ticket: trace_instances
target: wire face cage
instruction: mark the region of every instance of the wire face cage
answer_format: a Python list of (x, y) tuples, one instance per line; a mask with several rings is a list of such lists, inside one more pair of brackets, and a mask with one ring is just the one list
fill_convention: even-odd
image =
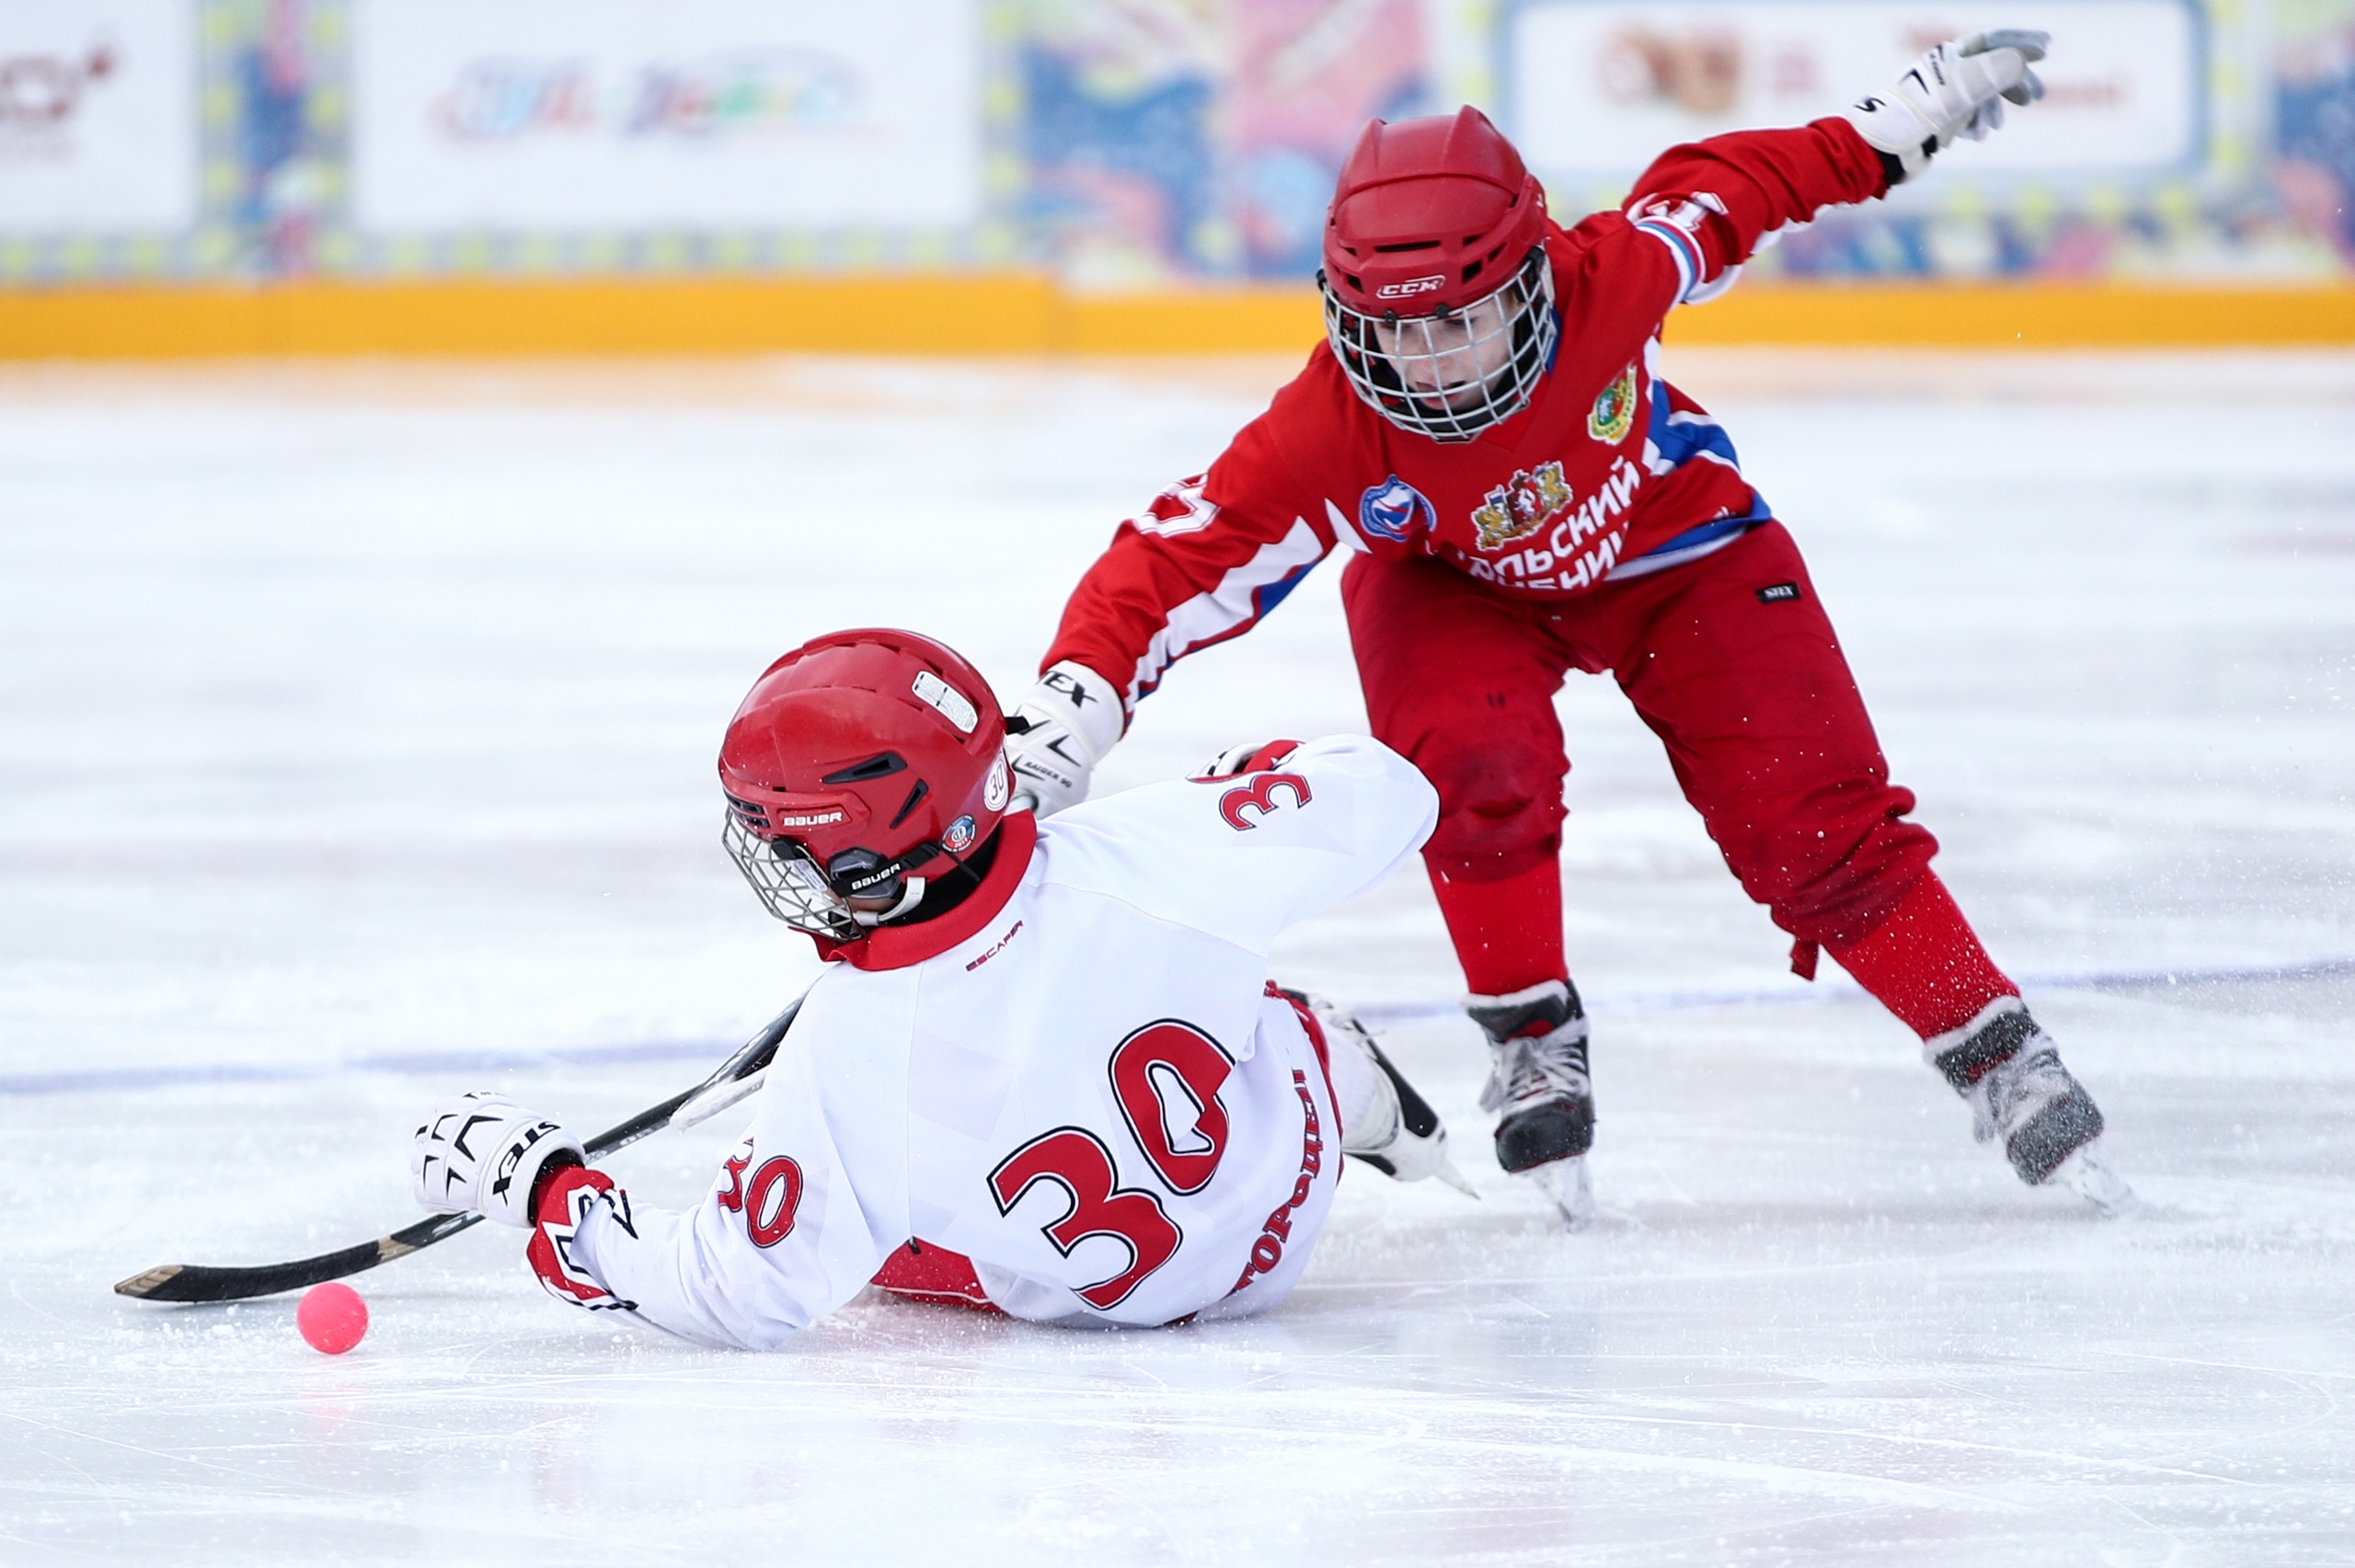
[(732, 809), (726, 817), (721, 841), (765, 908), (775, 918), (799, 931), (838, 941), (854, 940), (863, 930), (844, 900), (831, 887), (825, 873), (800, 844), (787, 839), (764, 841), (749, 831)]
[(1442, 441), (1464, 441), (1525, 408), (1552, 359), (1558, 330), (1551, 265), (1540, 245), (1505, 285), (1458, 311), (1419, 316), (1366, 315), (1345, 303), (1319, 273), (1326, 327), (1332, 349), (1359, 396), (1395, 426)]

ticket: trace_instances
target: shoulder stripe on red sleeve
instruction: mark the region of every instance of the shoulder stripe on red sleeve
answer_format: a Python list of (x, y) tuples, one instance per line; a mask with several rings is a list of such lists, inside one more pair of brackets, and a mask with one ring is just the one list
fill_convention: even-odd
[(1680, 280), (1676, 303), (1683, 303), (1706, 280), (1706, 260), (1699, 247), (1689, 234), (1667, 223), (1650, 219), (1637, 221), (1634, 228), (1658, 240), (1667, 247), (1678, 270)]
[(1226, 571), (1215, 586), (1172, 607), (1134, 667), (1123, 696), (1132, 712), (1136, 702), (1155, 690), (1166, 669), (1188, 654), (1243, 634), (1273, 610), (1323, 557), (1330, 546), (1304, 519), (1297, 519), (1282, 538), (1258, 546), (1248, 558)]

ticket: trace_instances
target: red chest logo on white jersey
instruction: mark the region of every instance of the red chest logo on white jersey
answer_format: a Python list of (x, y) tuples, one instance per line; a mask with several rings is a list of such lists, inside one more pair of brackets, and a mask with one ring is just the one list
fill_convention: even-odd
[(1478, 532), (1479, 548), (1490, 551), (1539, 532), (1570, 507), (1575, 496), (1558, 460), (1546, 463), (1534, 471), (1516, 471), (1506, 483), (1489, 490), (1470, 517)]

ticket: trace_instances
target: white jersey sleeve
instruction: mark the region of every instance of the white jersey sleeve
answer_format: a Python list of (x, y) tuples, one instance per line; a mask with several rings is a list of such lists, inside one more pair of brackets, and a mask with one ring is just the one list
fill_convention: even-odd
[(1264, 956), (1282, 930), (1378, 884), (1428, 840), (1437, 821), (1437, 791), (1406, 759), (1371, 738), (1343, 735), (1307, 742), (1271, 770), (1230, 778), (1175, 781), (1142, 786), (1074, 807), (1053, 819), (1058, 840), (1072, 850), (1058, 865), (1063, 880), (1132, 902), (1148, 913), (1219, 936)]
[(992, 1304), (1027, 1320), (1147, 1324), (1261, 1310), (1283, 1299), (1312, 1249), (1338, 1173), (1339, 1120), (1315, 1043), (1289, 1003), (1268, 993), (1267, 951), (1282, 929), (1380, 881), (1426, 839), (1436, 818), (1436, 793), (1407, 761), (1371, 739), (1340, 737), (1301, 747), (1278, 768), (1243, 777), (1154, 784), (1074, 807), (1040, 827), (1020, 817), (977, 897), (937, 923), (878, 933), (914, 950), (890, 963), (834, 966), (810, 991), (757, 1101), (749, 1134), (699, 1207), (683, 1216), (624, 1203), (592, 1209), (571, 1243), (574, 1261), (644, 1322), (699, 1341), (766, 1349), (849, 1300), (912, 1239), (967, 1261)]
[[(574, 1242), (576, 1260), (646, 1322), (692, 1340), (746, 1348), (768, 1349), (850, 1299), (864, 1288), (890, 1252), (907, 1240), (904, 1050), (890, 1049), (893, 1035), (906, 1036), (905, 1014), (895, 1017), (890, 987), (867, 985), (849, 1009), (832, 972), (812, 990), (755, 1104), (755, 1115), (743, 1143), (725, 1162), (704, 1202), (684, 1214), (637, 1206), (626, 1226), (616, 1211), (595, 1208)], [(856, 1072), (839, 1071), (845, 1051), (859, 1053)]]

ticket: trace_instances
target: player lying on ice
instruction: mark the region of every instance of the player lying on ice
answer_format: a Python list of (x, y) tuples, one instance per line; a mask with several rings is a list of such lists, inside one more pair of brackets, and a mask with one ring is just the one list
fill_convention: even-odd
[(1639, 177), (1625, 208), (1558, 228), (1516, 152), (1478, 112), (1367, 127), (1344, 166), (1328, 216), (1320, 276), (1328, 339), (1203, 475), (1180, 482), (1126, 524), (1074, 591), (1008, 750), (1020, 786), (1043, 816), (1085, 798), (1092, 771), (1176, 659), (1247, 631), (1331, 550), (1349, 553), (1341, 589), (1373, 729), (1438, 786), (1441, 819), (1422, 853), (1494, 1060), (1486, 1094), (1501, 1165), (1540, 1179), (1578, 1223), (1591, 1211), (1584, 1163), (1595, 1124), (1585, 1018), (1565, 961), (1558, 856), (1568, 759), (1553, 701), (1568, 670), (1609, 671), (1667, 748), (1674, 774), (1744, 887), (1795, 940), (1793, 967), (1810, 978), (1821, 948), (1923, 1038), (1925, 1054), (2030, 1185), (2062, 1176), (2100, 1203), (2124, 1197), (2090, 1147), (2104, 1123), (1930, 867), (1935, 840), (1904, 818), (1915, 798), (1896, 785), (1794, 540), (1742, 475), (1727, 432), (1659, 375), (1659, 335), (1671, 308), (1716, 296), (1774, 231), (1920, 175), (1936, 150), (2001, 124), (2003, 100), (2032, 101), (2046, 34), (2002, 31), (1938, 46), (1881, 96), (1802, 128), (1728, 134), (1668, 151)]
[(948, 647), (909, 632), (852, 631), (817, 639), (773, 664), (730, 722), (718, 764), (729, 804), (725, 842), (771, 913), (814, 937), (830, 967), (808, 994), (759, 1094), (750, 1132), (699, 1208), (681, 1215), (633, 1203), (561, 1126), (496, 1095), (465, 1095), (437, 1107), (416, 1136), (411, 1166), (420, 1203), (532, 1229), (528, 1261), (551, 1294), (711, 1344), (769, 1348), (875, 1284), (907, 1296), (964, 1302), (1034, 1321), (1143, 1325), (1264, 1311), (1290, 1293), (1324, 1224), (1344, 1151), (1402, 1179), (1454, 1174), (1437, 1118), (1352, 1022), (1271, 985), (1266, 955), (1281, 930), (1384, 879), (1431, 831), (1438, 800), (1416, 769), (1376, 741), (1350, 736), (1231, 752), (1204, 777), (1131, 790), (1041, 825), (1013, 809), (1000, 707), (977, 671)]

